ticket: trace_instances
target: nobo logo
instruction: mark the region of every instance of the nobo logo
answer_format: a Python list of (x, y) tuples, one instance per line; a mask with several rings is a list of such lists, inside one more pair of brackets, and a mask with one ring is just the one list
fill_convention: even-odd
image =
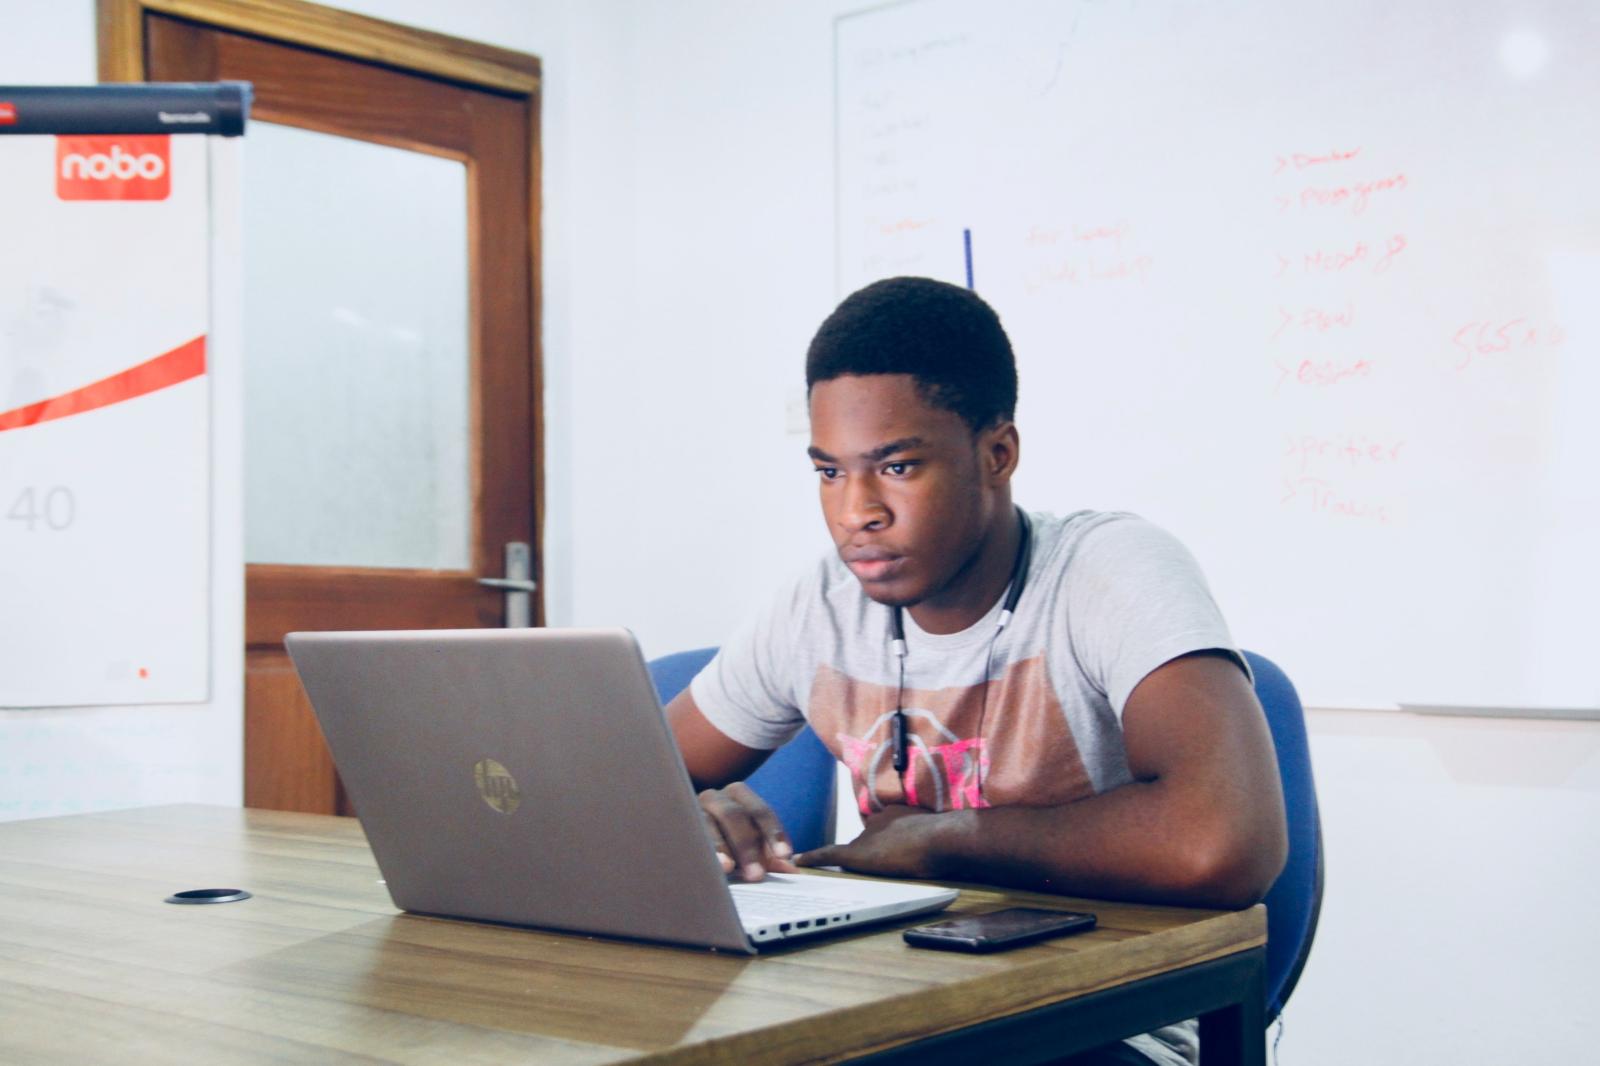
[(485, 803), (498, 812), (510, 815), (520, 806), (522, 797), (516, 781), (503, 765), (492, 759), (482, 759), (474, 765), (474, 779), (479, 793)]
[(64, 200), (165, 200), (170, 192), (170, 137), (166, 135), (143, 136), (59, 136), (56, 140), (56, 186), (58, 198)]

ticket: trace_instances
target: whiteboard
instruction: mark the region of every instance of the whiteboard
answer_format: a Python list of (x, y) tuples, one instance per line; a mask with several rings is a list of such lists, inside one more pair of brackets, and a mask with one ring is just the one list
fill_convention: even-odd
[(843, 295), (878, 277), (914, 273), (964, 283), (963, 237), (970, 233), (974, 287), (997, 309), (1016, 349), (1021, 383), (1019, 501), (1032, 508), (1133, 510), (1174, 531), (1198, 557), (1239, 643), (1279, 661), (1312, 705), (1366, 707), (1400, 703), (1527, 708), (1597, 708), (1600, 585), (1600, 143), (1600, 6), (1585, 2), (1454, 3), (984, 2), (918, 0), (840, 18), (835, 35), (838, 288)]
[(0, 709), (98, 705), (205, 703), (210, 694), (211, 402), (208, 360), (211, 306), (211, 137), (162, 134), (61, 135), (31, 134), (0, 137), (0, 211), (9, 253), (0, 257)]

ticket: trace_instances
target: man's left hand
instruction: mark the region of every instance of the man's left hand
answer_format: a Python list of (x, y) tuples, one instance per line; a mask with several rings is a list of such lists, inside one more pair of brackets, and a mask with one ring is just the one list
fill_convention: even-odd
[(904, 805), (891, 805), (865, 818), (863, 833), (848, 843), (825, 846), (797, 855), (793, 862), (802, 867), (836, 866), (862, 873), (899, 877), (935, 877), (930, 849), (934, 825), (941, 816), (921, 808)]

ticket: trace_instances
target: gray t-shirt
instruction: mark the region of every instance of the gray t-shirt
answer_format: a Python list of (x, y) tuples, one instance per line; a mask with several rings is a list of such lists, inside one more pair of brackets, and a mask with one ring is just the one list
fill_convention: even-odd
[(1083, 511), (1061, 518), (1034, 513), (1030, 567), (1014, 617), (995, 639), (1003, 596), (985, 617), (963, 631), (943, 636), (922, 632), (904, 611), (907, 652), (902, 700), (909, 727), (911, 764), (902, 787), (889, 752), (900, 665), (891, 650), (891, 609), (868, 599), (854, 575), (832, 553), (792, 586), (769, 611), (729, 642), (692, 684), (693, 698), (706, 717), (731, 739), (754, 749), (779, 747), (807, 721), (851, 773), (853, 792), (864, 816), (888, 804), (905, 802), (937, 811), (997, 805), (1048, 806), (1088, 797), (1131, 782), (1120, 715), (1132, 690), (1156, 668), (1185, 653), (1211, 649), (1237, 651), (1194, 558), (1171, 535), (1135, 515)]
[[(1004, 594), (984, 618), (955, 635), (925, 634), (903, 613), (907, 650), (902, 705), (909, 721), (910, 764), (903, 786), (892, 765), (889, 742), (900, 666), (891, 649), (891, 609), (870, 600), (836, 554), (828, 555), (728, 644), (692, 683), (693, 698), (706, 717), (731, 739), (755, 749), (775, 749), (808, 722), (851, 773), (853, 793), (864, 816), (888, 804), (903, 802), (936, 810), (1008, 805), (1053, 806), (1104, 792), (1132, 781), (1121, 726), (1121, 714), (1134, 687), (1159, 666), (1189, 652), (1219, 649), (1233, 654), (1248, 673), (1194, 558), (1171, 534), (1132, 514), (1082, 511), (1063, 517), (1031, 514), (1033, 534), (1029, 572), (1013, 618), (996, 640)], [(1199, 1057), (1195, 1023), (1190, 1021), (1127, 1041), (1157, 1064), (1181, 1066)]]

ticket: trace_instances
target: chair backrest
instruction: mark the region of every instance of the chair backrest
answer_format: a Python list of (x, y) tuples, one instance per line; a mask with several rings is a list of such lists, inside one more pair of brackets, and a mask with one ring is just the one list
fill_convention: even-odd
[[(1323, 885), (1323, 862), (1320, 821), (1302, 706), (1294, 687), (1282, 670), (1264, 656), (1246, 651), (1275, 746), (1287, 814), (1289, 850), (1285, 868), (1268, 893), (1267, 995), (1266, 1016), (1268, 1023), (1277, 1017), (1299, 978), (1312, 943), (1320, 911)], [(747, 783), (779, 814), (797, 850), (806, 850), (831, 841), (834, 809), (834, 760), (809, 726), (766, 761)], [(672, 654), (652, 661), (648, 666), (664, 704), (680, 692), (715, 655), (715, 647)]]
[(1260, 654), (1244, 652), (1255, 678), (1255, 690), (1266, 715), (1276, 751), (1286, 811), (1289, 846), (1285, 868), (1266, 896), (1268, 917), (1266, 1021), (1270, 1024), (1279, 1014), (1301, 975), (1316, 930), (1323, 893), (1323, 857), (1320, 822), (1303, 709), (1295, 688), (1280, 668)]
[[(773, 753), (746, 782), (777, 813), (797, 851), (811, 850), (833, 841), (835, 786), (835, 759), (808, 725), (785, 745)], [(676, 696), (715, 655), (715, 647), (674, 653), (651, 661), (648, 665), (663, 706)]]

